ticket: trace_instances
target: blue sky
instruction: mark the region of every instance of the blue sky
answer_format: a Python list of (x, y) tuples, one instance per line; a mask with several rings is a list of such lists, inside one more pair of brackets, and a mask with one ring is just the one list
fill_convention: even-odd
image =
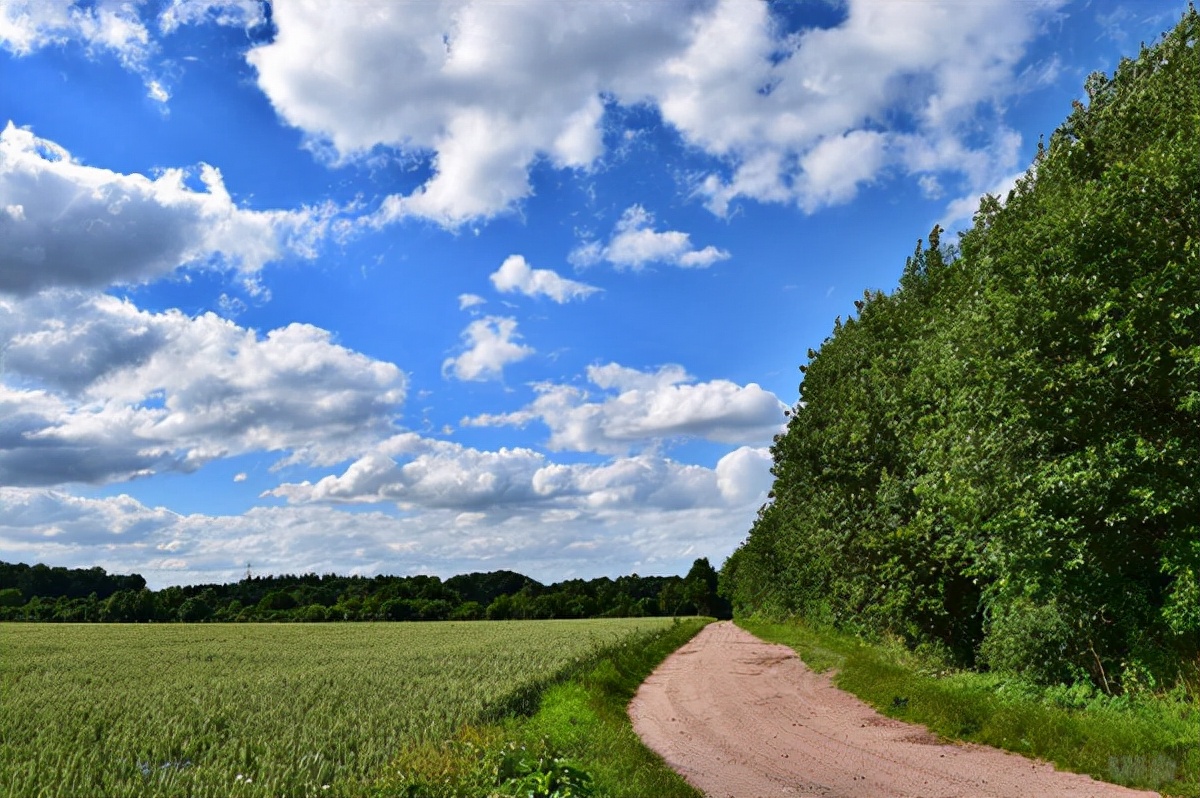
[(893, 288), (906, 256), (935, 223), (962, 230), (983, 193), (1004, 194), (1067, 112), (1091, 70), (1108, 70), (1175, 23), (1185, 3), (950, 0), (658, 0), (651, 2), (324, 0), (0, 0), (0, 559), (141, 572), (152, 586), (238, 578), (249, 564), (259, 573), (453, 573), (511, 568), (549, 582), (576, 576), (682, 573), (700, 555), (718, 565), (743, 538), (771, 485), (769, 443), (798, 397), (799, 367), (866, 288)]

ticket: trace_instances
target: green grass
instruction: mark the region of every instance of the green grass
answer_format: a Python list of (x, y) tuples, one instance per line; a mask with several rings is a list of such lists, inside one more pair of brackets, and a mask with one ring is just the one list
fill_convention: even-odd
[(546, 690), (535, 713), (528, 716), (511, 715), (498, 724), (466, 727), (450, 740), (413, 746), (398, 756), (389, 773), (375, 785), (375, 796), (421, 796), (427, 798), (486, 795), (517, 795), (538, 798), (581, 796), (628, 798), (698, 798), (702, 796), (641, 743), (628, 719), (627, 706), (639, 685), (663, 659), (702, 629), (707, 619), (685, 619), (665, 631), (614, 648), (572, 670), (566, 679)]
[(1167, 695), (1143, 694), (1113, 698), (1099, 695), (1085, 687), (1038, 688), (1010, 677), (955, 670), (906, 650), (900, 644), (869, 644), (846, 634), (812, 628), (796, 622), (780, 623), (743, 618), (737, 623), (762, 639), (791, 646), (813, 670), (836, 669), (835, 683), (891, 717), (922, 724), (943, 737), (984, 743), (1053, 762), (1058, 767), (1124, 785), (1157, 790), (1171, 796), (1200, 796), (1200, 701), (1182, 687)]
[(11, 796), (251, 796), (363, 794), (385, 773), (401, 751), (453, 737), (460, 729), (534, 710), (544, 689), (623, 641), (644, 641), (646, 633), (672, 628), (670, 619), (394, 624), (267, 625), (74, 625), (0, 624), (0, 795)]

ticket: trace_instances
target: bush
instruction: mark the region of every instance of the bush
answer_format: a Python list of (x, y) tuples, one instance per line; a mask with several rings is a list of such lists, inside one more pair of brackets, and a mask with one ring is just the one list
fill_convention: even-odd
[(1055, 602), (1040, 605), (1026, 599), (1021, 599), (997, 608), (980, 651), (980, 662), (993, 670), (1016, 674), (1042, 685), (1066, 683), (1080, 675), (1072, 664), (1080, 647), (1076, 633), (1064, 618)]

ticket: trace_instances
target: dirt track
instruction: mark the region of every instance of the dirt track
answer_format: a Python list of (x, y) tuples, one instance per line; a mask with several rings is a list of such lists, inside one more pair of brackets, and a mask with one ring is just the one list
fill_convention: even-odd
[(764, 642), (728, 622), (711, 624), (658, 668), (641, 687), (628, 708), (634, 727), (647, 745), (710, 798), (756, 798), (768, 796), (915, 796), (943, 798), (986, 796), (1060, 796), (1108, 798), (1157, 795), (1102, 783), (1085, 776), (1055, 771), (1051, 765), (983, 746), (944, 744), (922, 727), (887, 718), (854, 697), (833, 687), (828, 676), (812, 673), (790, 648)]

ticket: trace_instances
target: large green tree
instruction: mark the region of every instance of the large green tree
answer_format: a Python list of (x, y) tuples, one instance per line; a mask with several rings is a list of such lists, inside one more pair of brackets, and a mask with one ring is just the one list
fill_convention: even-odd
[(1018, 671), (1047, 682), (1088, 676), (1110, 692), (1197, 654), (1200, 648), (1200, 186), (1200, 20), (1191, 7), (1176, 28), (1133, 60), (1122, 61), (1112, 78), (1096, 73), (1086, 83), (1088, 103), (1078, 103), (1007, 198), (988, 197), (956, 247), (942, 246), (938, 227), (908, 260), (895, 292), (867, 292), (854, 319), (838, 324), (818, 352), (812, 350), (788, 430), (774, 442), (774, 490), (745, 543), (722, 568), (722, 589), (741, 611), (797, 612), (842, 626), (898, 633), (913, 642), (937, 642), (965, 662)]

